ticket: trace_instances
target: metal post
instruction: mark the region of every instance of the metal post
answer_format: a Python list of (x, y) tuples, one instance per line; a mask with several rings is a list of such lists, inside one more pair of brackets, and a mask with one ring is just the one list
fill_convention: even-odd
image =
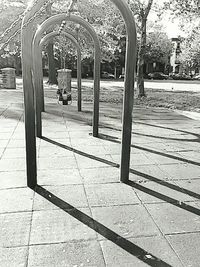
[(33, 16), (35, 9), (34, 11), (34, 7), (24, 18), (22, 22), (22, 30), (21, 28), (22, 36), (21, 40), (22, 44), (22, 76), (23, 80), (24, 102), (25, 131), (26, 151), (26, 161), (27, 183), (28, 187), (34, 189), (37, 184), (37, 174), (36, 153), (36, 147), (35, 126), (35, 122), (34, 99), (34, 92), (32, 80), (32, 74), (31, 70), (32, 66), (32, 47), (31, 47), (33, 36), (32, 23), (25, 25), (31, 16)]
[[(82, 109), (81, 105), (82, 101), (81, 82), (81, 54), (79, 55), (77, 55), (77, 83), (78, 93), (78, 97), (77, 101), (78, 111), (81, 111)], [(79, 24), (76, 28), (76, 36), (78, 44), (79, 44), (79, 31), (80, 27), (78, 26), (80, 26)]]
[(100, 80), (100, 54), (101, 54), (99, 41), (97, 36), (91, 25), (86, 21), (80, 17), (73, 15), (59, 14), (61, 15), (55, 15), (51, 17), (46, 20), (41, 24), (39, 29), (36, 32), (34, 39), (34, 46), (39, 46), (39, 43), (43, 33), (46, 30), (53, 24), (60, 23), (64, 20), (67, 21), (71, 21), (75, 23), (79, 23), (81, 25), (88, 31), (92, 38), (94, 42), (95, 49), (94, 62), (95, 60), (94, 69), (94, 102), (93, 107), (94, 105), (93, 114), (93, 135), (94, 137), (98, 137), (99, 112), (99, 100)]
[(36, 125), (36, 136), (40, 138), (42, 137), (42, 115), (44, 99), (43, 81), (42, 56), (42, 52), (40, 46), (37, 50), (33, 51), (33, 76), (34, 91), (35, 97), (35, 105)]

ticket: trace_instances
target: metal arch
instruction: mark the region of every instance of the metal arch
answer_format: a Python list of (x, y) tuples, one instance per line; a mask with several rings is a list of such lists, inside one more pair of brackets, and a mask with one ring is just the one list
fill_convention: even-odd
[[(77, 69), (77, 86), (78, 90), (77, 105), (78, 111), (81, 111), (82, 109), (82, 99), (81, 82), (81, 73), (79, 73), (78, 68)], [(78, 38), (77, 33), (76, 33), (69, 29), (65, 29), (61, 32), (65, 32), (71, 35), (75, 38), (76, 38), (76, 39), (78, 43)], [(42, 111), (44, 111), (44, 97), (43, 86), (43, 82), (42, 85), (42, 94), (41, 92), (42, 97), (41, 101), (42, 101), (41, 103), (42, 107)], [(81, 57), (80, 59), (80, 63), (78, 58), (77, 57), (78, 67), (79, 65), (81, 69)], [(85, 31), (84, 33), (82, 33), (83, 36), (87, 38)], [(80, 78), (79, 76), (80, 75)]]
[(74, 15), (58, 14), (60, 15), (55, 15), (49, 18), (42, 23), (36, 32), (33, 41), (35, 45), (39, 45), (40, 40), (44, 31), (48, 29), (52, 24), (54, 25), (60, 23), (64, 20), (67, 21), (71, 21), (79, 24), (85, 28), (89, 33), (91, 36), (93, 40), (95, 49), (93, 50), (95, 51), (94, 56), (94, 92), (93, 113), (93, 135), (94, 137), (98, 137), (99, 112), (99, 101), (100, 79), (100, 59), (101, 53), (99, 41), (96, 32), (95, 32), (90, 24), (79, 16)]
[[(81, 73), (79, 73), (78, 68), (79, 66), (81, 69), (81, 57), (80, 59), (80, 63), (78, 57), (80, 55), (77, 55), (77, 60), (78, 64), (77, 69), (77, 80), (78, 96), (77, 104), (78, 108), (78, 111), (81, 111), (82, 109), (82, 105), (81, 101), (82, 103), (81, 97), (82, 99), (81, 92)], [(44, 103), (44, 92), (43, 83), (42, 81), (41, 88), (41, 98), (42, 96), (41, 103), (41, 111), (45, 111), (44, 108), (45, 104)], [(76, 38), (77, 42), (78, 42), (77, 38), (77, 34), (71, 30), (70, 29), (66, 29), (62, 31), (62, 33), (65, 32), (71, 35), (75, 38)]]
[[(80, 74), (80, 78), (79, 75), (78, 68), (77, 69), (77, 80), (78, 96), (78, 102), (77, 100), (78, 111), (81, 111), (82, 107), (81, 94), (81, 72)], [(43, 78), (41, 77), (40, 76), (41, 82), (40, 80), (41, 96), (41, 111), (45, 111), (44, 94), (43, 82)], [(66, 29), (62, 32), (65, 32), (71, 35), (75, 38), (77, 38), (76, 32), (75, 34), (72, 30), (68, 29)], [(79, 61), (78, 57), (77, 59), (77, 63)], [(78, 63), (78, 67), (79, 66), (81, 63)], [(42, 63), (42, 62), (40, 63), (41, 65)], [(39, 85), (39, 80), (38, 83)], [(37, 64), (39, 65), (39, 63)]]
[[(62, 36), (62, 34), (69, 38), (73, 43), (75, 46), (77, 50), (77, 87), (78, 91), (77, 98), (77, 103), (78, 111), (81, 111), (82, 107), (81, 90), (81, 49), (77, 39), (76, 40), (77, 36), (76, 33), (68, 29), (65, 29), (61, 34)], [(41, 39), (40, 46), (44, 45), (43, 44)], [(57, 35), (59, 35), (59, 33), (55, 33), (55, 37)], [(48, 34), (44, 37), (48, 39)], [(44, 43), (46, 42), (44, 39)], [(71, 38), (72, 37), (74, 38)], [(44, 103), (44, 100), (43, 101)]]
[(134, 18), (132, 13), (128, 5), (125, 0), (110, 0), (115, 4), (120, 11), (125, 22), (127, 34), (126, 47), (125, 71), (124, 93), (123, 104), (123, 108), (122, 123), (123, 127), (122, 132), (122, 145), (121, 154), (120, 177), (120, 182), (128, 182), (129, 178), (130, 159), (131, 145), (132, 121), (132, 115), (134, 92), (134, 81), (136, 62), (137, 40), (136, 27)]
[[(39, 46), (33, 44), (33, 72), (34, 84), (35, 92), (36, 120), (36, 129), (37, 137), (41, 137), (42, 135), (42, 123), (41, 114), (43, 103), (44, 98), (43, 97), (43, 85), (42, 64), (42, 45), (44, 45), (50, 38), (54, 37), (60, 33), (58, 32), (52, 32), (48, 34), (47, 34), (40, 42)], [(79, 45), (77, 41), (72, 35), (67, 33), (68, 32), (63, 32), (63, 35), (67, 36), (72, 42), (75, 46), (77, 50), (77, 77), (78, 91), (82, 90), (81, 89), (81, 50)]]
[[(32, 57), (31, 53), (32, 49), (31, 47), (34, 34), (32, 30), (33, 22), (28, 24), (26, 28), (24, 27), (29, 20), (48, 0), (40, 0), (27, 8), (27, 13), (22, 22), (22, 57), (23, 79), (24, 98), (25, 106), (25, 123), (26, 145), (27, 178), (27, 183), (30, 188), (35, 188), (37, 181), (36, 151), (35, 125), (34, 102), (34, 97), (31, 68), (32, 68)], [(120, 180), (123, 182), (127, 182), (129, 178), (130, 154), (131, 135), (132, 125), (132, 113), (134, 89), (134, 71), (136, 63), (136, 30), (135, 21), (131, 12), (125, 0), (109, 0), (114, 3), (120, 11), (124, 19), (126, 26), (128, 38), (127, 39), (126, 59), (125, 70), (125, 82), (123, 110), (123, 119), (122, 142), (121, 162), (120, 171)]]

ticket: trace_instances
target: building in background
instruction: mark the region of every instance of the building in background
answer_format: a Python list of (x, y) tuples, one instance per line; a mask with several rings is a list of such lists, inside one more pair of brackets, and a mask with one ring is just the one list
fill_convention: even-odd
[(181, 52), (181, 47), (180, 49), (181, 42), (179, 38), (172, 38), (172, 53), (170, 58), (171, 72), (174, 73), (179, 73), (181, 70), (181, 65), (179, 59), (178, 61), (178, 56), (179, 56)]

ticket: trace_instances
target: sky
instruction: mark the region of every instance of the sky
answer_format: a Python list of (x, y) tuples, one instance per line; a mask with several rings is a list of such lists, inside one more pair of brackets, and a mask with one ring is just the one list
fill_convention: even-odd
[(169, 38), (181, 36), (184, 36), (184, 33), (179, 29), (178, 25), (178, 21), (170, 22), (172, 21), (166, 21), (166, 26), (165, 26), (166, 28), (165, 29), (167, 34)]
[[(177, 19), (173, 19), (173, 22), (169, 14), (166, 13), (163, 17), (161, 24), (163, 25), (163, 29), (167, 34), (169, 38), (171, 38), (181, 36), (185, 37), (185, 33), (182, 31), (180, 29), (178, 25), (179, 25), (179, 20)], [(149, 21), (155, 22), (157, 18), (157, 15), (153, 12), (152, 11), (149, 15), (148, 20)]]

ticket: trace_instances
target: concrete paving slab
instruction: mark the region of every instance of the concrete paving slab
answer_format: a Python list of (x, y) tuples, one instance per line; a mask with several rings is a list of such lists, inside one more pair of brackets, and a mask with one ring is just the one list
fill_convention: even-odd
[(185, 142), (175, 141), (177, 142), (173, 141), (173, 142), (166, 141), (165, 143), (170, 146), (173, 150), (178, 152), (183, 151), (199, 150), (200, 150), (200, 147), (198, 143), (196, 142)]
[[(166, 240), (161, 236), (154, 236), (150, 237), (131, 238), (127, 240), (131, 242), (131, 244), (127, 245), (127, 250), (132, 246), (132, 253), (134, 254), (134, 251), (137, 251), (135, 246), (139, 246), (142, 250), (146, 251), (146, 259), (151, 258), (150, 254), (157, 258), (154, 262), (154, 266), (164, 266), (163, 262), (171, 266), (181, 267), (182, 265), (179, 259), (170, 246)], [(110, 241), (106, 240), (106, 241), (100, 241), (105, 258), (106, 266), (109, 267), (116, 267), (114, 266), (122, 267), (126, 266), (127, 267), (137, 266), (138, 267), (148, 266), (150, 265), (139, 259), (142, 255), (142, 254), (133, 255), (121, 247)], [(118, 243), (120, 244), (120, 240)], [(161, 260), (163, 261), (161, 264)], [(145, 256), (144, 259), (145, 261)]]
[[(135, 167), (133, 166), (144, 165), (153, 165), (156, 163), (154, 162), (149, 158), (148, 158), (143, 154), (131, 154), (130, 163), (130, 167), (133, 168)], [(120, 163), (121, 155), (111, 155), (113, 160), (113, 162), (118, 163)]]
[(200, 166), (196, 166), (192, 164), (176, 164), (178, 165), (171, 164), (173, 165), (159, 165), (159, 167), (162, 171), (166, 172), (169, 178), (169, 179), (178, 180), (188, 180), (194, 178), (200, 178)]
[(21, 148), (7, 148), (3, 154), (2, 158), (5, 159), (21, 158), (25, 158), (26, 154), (25, 153), (25, 147)]
[[(159, 204), (145, 204), (146, 207), (148, 211), (154, 219), (157, 225), (160, 227), (164, 234), (171, 234), (193, 232), (199, 232), (200, 230), (200, 220), (199, 215), (193, 213), (175, 206), (173, 204), (165, 203), (161, 203), (163, 204), (157, 203)], [(198, 206), (194, 203), (190, 202), (192, 203), (187, 203), (190, 205), (197, 208), (198, 210)]]
[(11, 138), (12, 134), (12, 132), (2, 133), (0, 131), (0, 140), (6, 140)]
[(181, 259), (184, 265), (184, 266), (191, 267), (197, 267), (199, 266), (200, 258), (199, 250), (200, 242), (200, 233), (185, 233), (187, 234), (172, 235), (168, 235), (167, 238), (178, 255)]
[(1, 247), (25, 246), (27, 246), (29, 242), (29, 237), (31, 224), (31, 220), (32, 216), (31, 212), (20, 212), (18, 213), (10, 213), (0, 214), (0, 241)]
[(103, 143), (101, 139), (95, 138), (91, 136), (87, 137), (89, 138), (74, 138), (76, 139), (71, 138), (71, 143), (73, 147), (75, 145), (76, 147), (80, 145), (82, 145), (83, 147), (83, 145), (87, 146), (89, 144), (91, 146), (97, 146)]
[(90, 168), (96, 168), (109, 166), (109, 163), (112, 162), (112, 157), (109, 155), (98, 155), (98, 158), (95, 157), (91, 155), (85, 156), (83, 156), (76, 154), (75, 155), (77, 162), (77, 164), (80, 169), (85, 168), (83, 169)]
[[(55, 127), (49, 123), (49, 124), (45, 126), (46, 125), (42, 125), (43, 132), (46, 133), (53, 132), (55, 131)], [(66, 131), (67, 134), (67, 129), (65, 124), (63, 124), (61, 125), (60, 126), (56, 128), (56, 132), (64, 132)]]
[(46, 136), (51, 139), (51, 138), (53, 139), (57, 138), (55, 139), (62, 139), (69, 138), (69, 135), (67, 131), (66, 132), (66, 128), (65, 131), (55, 131), (55, 128), (54, 131), (50, 132), (51, 131), (43, 131), (43, 135)]
[(22, 187), (26, 187), (26, 175), (25, 171), (8, 171), (2, 172), (1, 170), (0, 175), (1, 184), (0, 188), (3, 189), (13, 188)]
[[(70, 138), (58, 138), (54, 137), (56, 138), (49, 138), (50, 140), (50, 141), (54, 141), (58, 143), (58, 145), (61, 144), (62, 145), (71, 146), (71, 142)], [(49, 136), (42, 135), (47, 138), (48, 138), (48, 137)], [(53, 145), (54, 146), (56, 145), (51, 143), (51, 147)]]
[(119, 182), (119, 170), (118, 168), (108, 167), (101, 167), (99, 168), (92, 168), (80, 169), (80, 173), (82, 178), (83, 178), (85, 184), (93, 184), (113, 183)]
[(0, 170), (3, 171), (24, 171), (26, 167), (26, 164), (24, 158), (20, 158), (6, 159), (8, 158), (4, 159), (2, 158), (0, 162)]
[(200, 160), (199, 155), (200, 151), (182, 151), (180, 152), (179, 153), (180, 157), (184, 157), (183, 158), (191, 160), (197, 163), (199, 163), (199, 167), (200, 165)]
[(21, 267), (25, 267), (27, 263), (28, 253), (28, 245), (27, 247), (23, 247), (7, 248), (1, 248), (0, 246), (0, 266), (8, 267), (12, 267), (16, 266)]
[(93, 241), (85, 242), (79, 241), (81, 242), (71, 242), (60, 244), (43, 245), (31, 246), (29, 250), (29, 258), (28, 267), (32, 267), (39, 266), (41, 267), (52, 266), (66, 267), (67, 266), (97, 266), (102, 267), (106, 266), (105, 264), (100, 245), (97, 241)]
[(96, 232), (81, 222), (71, 215), (72, 214), (79, 216), (81, 216), (87, 220), (87, 216), (85, 215), (91, 216), (89, 209), (83, 208), (78, 210), (81, 212), (77, 212), (76, 210), (67, 212), (63, 210), (34, 211), (33, 213), (32, 226), (31, 231), (30, 244), (42, 244), (64, 242), (77, 240), (81, 241), (82, 240), (89, 240), (96, 239)]
[[(119, 169), (117, 165), (111, 167), (114, 156), (120, 164), (121, 143), (121, 124), (122, 106), (108, 103), (100, 103), (100, 139), (92, 137), (92, 103), (84, 103), (84, 111), (78, 114), (76, 104), (67, 107), (56, 104), (54, 100), (47, 99), (45, 108), (47, 112), (43, 113), (43, 134), (53, 141), (36, 138), (37, 146), (37, 160), (41, 168), (38, 172), (38, 182), (44, 188), (38, 187), (33, 201), (26, 187), (24, 126), (23, 113), (23, 94), (21, 90), (0, 91), (3, 101), (0, 110), (0, 173), (1, 178), (0, 191), (0, 200), (3, 204), (0, 209), (0, 238), (0, 253), (4, 254), (3, 259), (3, 267), (15, 260), (18, 250), (19, 256), (15, 263), (26, 267), (29, 256), (28, 266), (72, 266), (146, 266), (144, 262), (138, 261), (137, 255), (127, 254), (126, 246), (122, 249), (114, 243), (124, 242), (135, 252), (136, 245), (140, 247), (140, 252), (145, 250), (149, 253), (145, 257), (151, 257), (150, 253), (172, 266), (185, 266), (194, 264), (191, 260), (198, 261), (198, 252), (192, 247), (200, 245), (193, 235), (199, 234), (199, 218), (200, 202), (198, 197), (199, 189), (199, 158), (200, 144), (198, 140), (199, 124), (170, 110), (162, 109), (134, 107), (134, 121), (132, 129), (131, 168), (130, 178), (140, 186), (144, 186), (146, 190), (154, 190), (156, 194), (163, 194), (166, 202), (173, 198), (178, 200), (176, 204), (188, 207), (191, 212), (179, 208), (132, 187), (119, 183)], [(163, 181), (191, 190), (191, 195), (179, 192), (157, 183)], [(62, 145), (73, 147), (77, 153), (65, 149)], [(182, 248), (188, 246), (188, 260), (186, 259), (187, 253)], [(39, 210), (31, 212), (34, 201), (34, 207)], [(98, 244), (100, 239), (103, 252)], [(28, 243), (30, 234), (32, 243)], [(184, 264), (180, 265), (179, 257)], [(9, 99), (4, 97), (9, 93)], [(4, 250), (7, 246), (11, 250)], [(48, 199), (55, 204), (50, 204)], [(16, 103), (11, 103), (11, 99)], [(24, 163), (19, 161), (23, 159)]]
[(179, 154), (175, 153), (168, 153), (164, 154), (164, 153), (161, 155), (150, 153), (146, 153), (146, 156), (150, 159), (151, 159), (152, 162), (154, 162), (154, 164), (160, 165), (175, 164), (179, 164), (184, 163), (179, 159), (179, 157), (180, 159)]
[(119, 144), (111, 143), (107, 143), (109, 144), (104, 144), (104, 147), (107, 153), (110, 154), (114, 155), (115, 154), (120, 155), (121, 151), (121, 145)]
[(65, 157), (47, 158), (40, 158), (40, 160), (38, 160), (38, 169), (41, 170), (45, 170), (50, 169), (48, 170), (55, 169), (70, 169), (77, 168), (77, 163), (75, 158), (74, 156), (72, 157)]
[(100, 206), (111, 206), (140, 203), (140, 202), (137, 196), (131, 187), (124, 184), (118, 183), (110, 183), (105, 184), (93, 184), (89, 185), (89, 184), (85, 186), (86, 191), (89, 203), (91, 207)]
[(12, 139), (19, 140), (23, 140), (25, 135), (24, 128), (23, 130), (17, 131), (15, 129), (15, 131), (12, 136)]
[[(178, 201), (185, 202), (194, 201), (194, 197), (188, 195), (184, 193), (180, 192), (182, 190), (177, 185), (177, 184), (171, 181), (167, 183), (169, 184), (162, 185), (155, 182), (142, 182), (138, 184), (141, 185), (142, 189), (141, 190), (135, 189), (134, 189), (140, 199), (143, 203), (151, 203), (166, 202), (168, 197), (174, 199), (174, 202)], [(177, 187), (180, 191), (176, 190), (170, 187), (170, 186), (174, 187), (173, 186)], [(149, 190), (153, 190), (155, 194), (155, 196), (153, 196)], [(166, 200), (163, 199), (159, 197), (159, 194), (163, 195), (163, 198), (167, 197), (166, 198)], [(149, 191), (149, 195), (148, 193)], [(157, 198), (156, 196), (157, 194)]]
[[(62, 186), (44, 186), (44, 188), (57, 197), (61, 199), (71, 205), (77, 208), (84, 207), (88, 207), (88, 203), (83, 185), (64, 185)], [(43, 197), (37, 194), (36, 194), (34, 198), (34, 201), (33, 210), (45, 210), (58, 209), (60, 208), (56, 206), (51, 203)]]
[(141, 165), (137, 165), (132, 168), (132, 171), (131, 171), (129, 176), (131, 181), (150, 181), (153, 179), (165, 180), (169, 178), (168, 177), (166, 173), (159, 168), (159, 166), (155, 165), (147, 165), (143, 166)]
[[(116, 206), (110, 207), (92, 207), (92, 213), (95, 220), (96, 220), (107, 228), (107, 233), (110, 234), (110, 230), (114, 232), (118, 235), (125, 238), (143, 236), (150, 236), (159, 235), (160, 233), (153, 221), (146, 210), (142, 205), (136, 205), (125, 205), (114, 207)], [(98, 239), (104, 239), (103, 235), (99, 235)], [(98, 230), (101, 231), (101, 229)]]
[(90, 155), (98, 156), (105, 155), (109, 155), (110, 153), (106, 151), (103, 145), (95, 145), (97, 146), (91, 145), (89, 143), (86, 145), (73, 145), (72, 147), (76, 149), (81, 152), (83, 152)]
[[(53, 143), (51, 142), (50, 141), (56, 141), (58, 144), (62, 144), (67, 146), (71, 146), (71, 142), (69, 138), (61, 139), (60, 139), (52, 138), (54, 139), (50, 138), (48, 139), (50, 139), (49, 141), (49, 142), (45, 140), (41, 140), (40, 145), (40, 146), (45, 148), (48, 147), (55, 147), (55, 144), (51, 144)], [(43, 136), (49, 138), (48, 137), (48, 136), (43, 135)]]
[(78, 169), (69, 169), (53, 170), (49, 171), (48, 169), (46, 170), (39, 170), (38, 173), (38, 184), (43, 185), (57, 185), (76, 184), (82, 184), (83, 182), (82, 178)]
[(32, 210), (32, 202), (34, 193), (31, 189), (27, 188), (19, 188), (15, 189), (4, 189), (0, 190), (0, 204), (1, 202), (0, 209), (0, 213), (11, 212), (30, 211)]
[(8, 140), (0, 140), (0, 148), (4, 148), (3, 149), (7, 146), (8, 143)]
[(23, 139), (24, 140), (20, 139), (22, 140), (18, 139), (10, 139), (10, 140), (7, 147), (10, 148), (21, 148), (19, 147), (24, 148), (25, 146), (25, 140)]
[(72, 157), (74, 156), (73, 152), (68, 150), (61, 147), (56, 146), (54, 145), (55, 146), (40, 147), (38, 155), (38, 157), (43, 158), (61, 157)]
[(193, 194), (194, 192), (194, 196), (193, 199), (195, 199), (195, 195), (195, 193), (199, 195), (198, 196), (199, 198), (196, 198), (197, 199), (199, 200), (200, 199), (200, 183), (200, 179), (190, 179), (192, 180), (187, 180), (177, 181), (176, 184), (182, 188), (188, 190), (190, 190)]

